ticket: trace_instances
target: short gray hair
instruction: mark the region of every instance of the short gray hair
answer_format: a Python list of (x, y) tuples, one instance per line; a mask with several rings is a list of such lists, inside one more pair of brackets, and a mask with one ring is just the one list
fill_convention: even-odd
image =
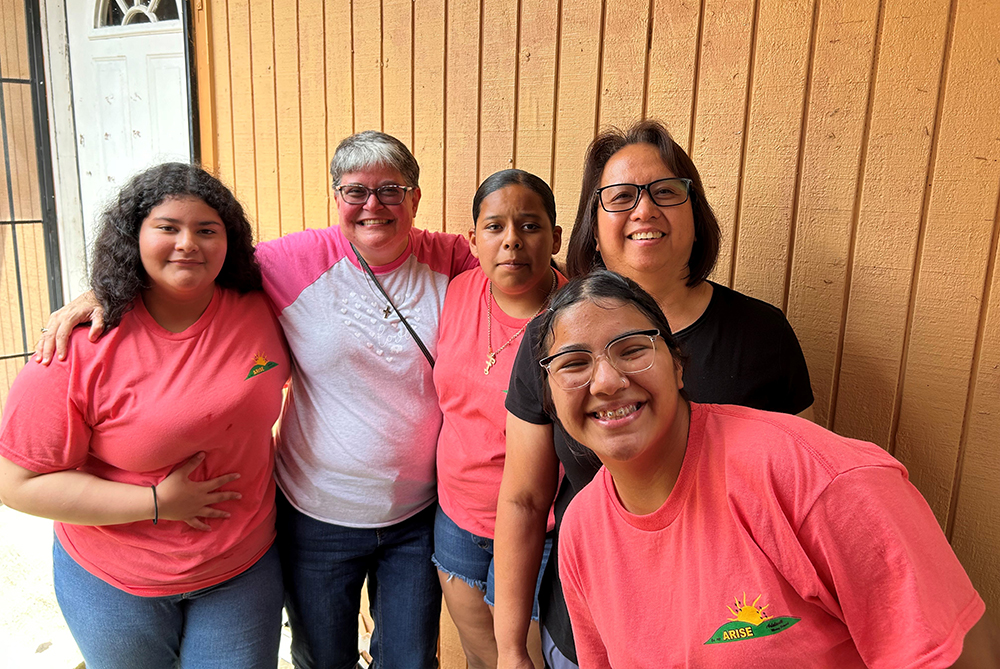
[(399, 171), (408, 187), (419, 188), (419, 167), (417, 161), (405, 144), (393, 136), (375, 130), (367, 130), (349, 136), (340, 142), (331, 163), (330, 170), (333, 186), (340, 185), (341, 176), (346, 173), (361, 171), (378, 166), (390, 167)]

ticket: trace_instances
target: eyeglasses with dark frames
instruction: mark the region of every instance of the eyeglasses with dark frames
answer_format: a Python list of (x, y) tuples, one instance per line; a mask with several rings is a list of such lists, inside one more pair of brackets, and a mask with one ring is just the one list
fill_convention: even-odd
[(344, 202), (355, 205), (364, 205), (373, 193), (382, 205), (397, 205), (402, 203), (408, 191), (413, 191), (414, 187), (392, 184), (385, 185), (372, 189), (360, 184), (342, 184), (333, 187), (335, 191), (339, 193)]
[(625, 183), (609, 185), (595, 190), (602, 208), (607, 212), (614, 213), (630, 211), (638, 205), (643, 189), (647, 192), (654, 203), (661, 207), (671, 207), (683, 204), (689, 200), (692, 180), (687, 178), (673, 177), (659, 180), (643, 185)]
[(586, 387), (591, 383), (600, 358), (605, 358), (614, 369), (624, 374), (635, 374), (650, 369), (655, 362), (656, 338), (661, 334), (657, 328), (624, 334), (613, 339), (607, 344), (602, 352), (596, 353), (582, 349), (562, 351), (539, 361), (540, 366), (544, 368), (552, 380), (563, 390), (574, 390)]

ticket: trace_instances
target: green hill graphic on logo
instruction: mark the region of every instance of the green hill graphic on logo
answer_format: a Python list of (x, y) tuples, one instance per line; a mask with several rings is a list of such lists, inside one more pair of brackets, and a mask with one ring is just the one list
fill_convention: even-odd
[(740, 621), (731, 621), (719, 627), (710, 639), (706, 641), (704, 645), (730, 642), (773, 635), (783, 631), (800, 621), (800, 618), (789, 617), (785, 616), (767, 619), (756, 625)]
[(263, 354), (259, 353), (254, 356), (254, 365), (250, 370), (245, 380), (249, 379), (278, 366), (278, 363), (268, 360)]

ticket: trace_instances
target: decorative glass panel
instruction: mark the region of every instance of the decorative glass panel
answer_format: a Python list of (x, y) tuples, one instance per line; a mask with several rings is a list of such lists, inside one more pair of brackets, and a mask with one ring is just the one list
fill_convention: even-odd
[(99, 27), (122, 26), (141, 23), (154, 23), (162, 21), (179, 19), (178, 9), (176, 0), (99, 0), (101, 8), (99, 12)]

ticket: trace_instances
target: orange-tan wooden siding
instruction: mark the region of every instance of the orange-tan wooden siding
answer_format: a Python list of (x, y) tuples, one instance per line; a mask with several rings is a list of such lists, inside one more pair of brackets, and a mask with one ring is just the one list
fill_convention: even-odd
[(652, 116), (664, 121), (697, 163), (724, 232), (723, 248), (713, 279), (784, 308), (802, 343), (812, 375), (817, 421), (840, 433), (876, 442), (905, 463), (994, 615), (1000, 619), (1000, 274), (996, 273), (1000, 212), (1000, 2), (987, 0), (493, 0), (201, 0), (197, 17), (203, 158), (247, 203), (263, 239), (337, 221), (326, 166), (340, 138), (371, 127), (395, 134), (412, 148), (422, 167), (420, 227), (461, 233), (469, 228), (471, 196), (479, 182), (495, 170), (514, 165), (548, 179), (556, 194), (560, 223), (569, 230), (576, 210), (584, 149), (599, 128)]
[[(40, 328), (46, 321), (50, 310), (44, 240), (40, 221), (42, 216), (30, 85), (13, 81), (2, 82), (3, 126), (7, 137), (0, 137), (0, 284), (0, 355), (11, 355), (33, 349)], [(30, 76), (24, 2), (20, 0), (0, 0), (0, 73), (5, 80), (27, 80)], [(11, 384), (26, 360), (22, 357), (0, 359), (0, 403), (4, 402)]]

